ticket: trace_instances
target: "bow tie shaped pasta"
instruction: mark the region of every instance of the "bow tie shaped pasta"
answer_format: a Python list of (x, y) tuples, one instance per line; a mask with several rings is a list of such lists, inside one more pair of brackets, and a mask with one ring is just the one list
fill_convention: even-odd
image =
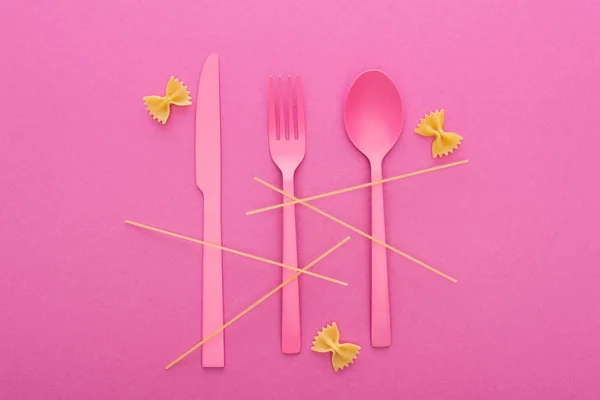
[(340, 334), (337, 326), (334, 321), (332, 325), (328, 325), (321, 330), (314, 339), (312, 350), (316, 352), (332, 352), (332, 364), (335, 372), (348, 366), (356, 359), (361, 346), (350, 343), (346, 343), (340, 344), (339, 339)]
[(149, 96), (143, 97), (144, 102), (148, 111), (153, 118), (164, 124), (165, 124), (170, 114), (170, 105), (184, 106), (191, 105), (191, 100), (190, 93), (185, 85), (177, 79), (171, 76), (166, 87), (166, 94), (164, 97), (158, 96)]
[(443, 109), (439, 111), (431, 112), (422, 119), (415, 130), (416, 133), (427, 137), (434, 137), (432, 145), (432, 154), (434, 158), (438, 156), (448, 155), (448, 153), (452, 153), (458, 146), (463, 138), (458, 134), (451, 132), (446, 132), (443, 130), (444, 122), (444, 111)]

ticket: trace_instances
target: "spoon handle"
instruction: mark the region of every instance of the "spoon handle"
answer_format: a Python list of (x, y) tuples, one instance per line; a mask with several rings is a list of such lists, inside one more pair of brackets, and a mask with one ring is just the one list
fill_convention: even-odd
[[(391, 345), (391, 333), (390, 312), (389, 291), (386, 247), (372, 241), (371, 288), (371, 338), (372, 346), (377, 347), (387, 347)], [(383, 190), (383, 185), (372, 185), (372, 236), (381, 241), (385, 242), (385, 224)], [(382, 179), (382, 165), (379, 163), (371, 166), (371, 181), (378, 181)]]

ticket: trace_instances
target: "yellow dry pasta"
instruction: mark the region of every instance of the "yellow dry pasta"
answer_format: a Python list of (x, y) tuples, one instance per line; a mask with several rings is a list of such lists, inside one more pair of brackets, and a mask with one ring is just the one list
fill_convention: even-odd
[(432, 145), (432, 154), (434, 158), (443, 156), (453, 152), (458, 146), (463, 138), (458, 134), (451, 132), (446, 132), (443, 130), (444, 122), (444, 109), (424, 115), (426, 116), (421, 119), (415, 130), (416, 133), (427, 137), (434, 137)]
[(336, 323), (334, 321), (332, 325), (328, 325), (321, 330), (314, 339), (313, 345), (311, 349), (316, 352), (332, 352), (332, 364), (335, 372), (349, 366), (356, 359), (360, 349), (360, 346), (350, 343), (346, 343), (340, 344), (339, 339), (340, 334)]
[(187, 106), (192, 104), (191, 101), (190, 93), (181, 81), (171, 76), (166, 87), (166, 94), (164, 97), (158, 96), (149, 96), (143, 97), (144, 103), (151, 116), (163, 124), (165, 124), (170, 114), (170, 108), (171, 104), (179, 106)]

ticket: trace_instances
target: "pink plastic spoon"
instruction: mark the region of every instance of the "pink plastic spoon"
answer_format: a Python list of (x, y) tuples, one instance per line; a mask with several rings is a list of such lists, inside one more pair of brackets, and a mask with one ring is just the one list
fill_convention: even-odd
[[(370, 163), (372, 181), (382, 180), (382, 163), (384, 158), (398, 140), (403, 126), (403, 107), (400, 95), (393, 81), (383, 72), (376, 70), (368, 70), (359, 75), (355, 80), (347, 96), (344, 109), (344, 120), (347, 133), (354, 146), (366, 156)], [(390, 307), (386, 248), (372, 241), (371, 290), (371, 342), (374, 347), (386, 347), (391, 345)], [(385, 242), (385, 230), (384, 205), (382, 185), (373, 185), (372, 189), (372, 236)]]

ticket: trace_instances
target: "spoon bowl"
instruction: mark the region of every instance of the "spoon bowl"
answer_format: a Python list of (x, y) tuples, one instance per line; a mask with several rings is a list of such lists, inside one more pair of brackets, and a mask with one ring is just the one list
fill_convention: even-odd
[(344, 109), (344, 120), (347, 133), (354, 146), (360, 151), (371, 161), (382, 160), (395, 144), (401, 134), (404, 121), (402, 101), (399, 92), (394, 83), (384, 72), (377, 70), (369, 70), (360, 74), (353, 83), (348, 93)]

